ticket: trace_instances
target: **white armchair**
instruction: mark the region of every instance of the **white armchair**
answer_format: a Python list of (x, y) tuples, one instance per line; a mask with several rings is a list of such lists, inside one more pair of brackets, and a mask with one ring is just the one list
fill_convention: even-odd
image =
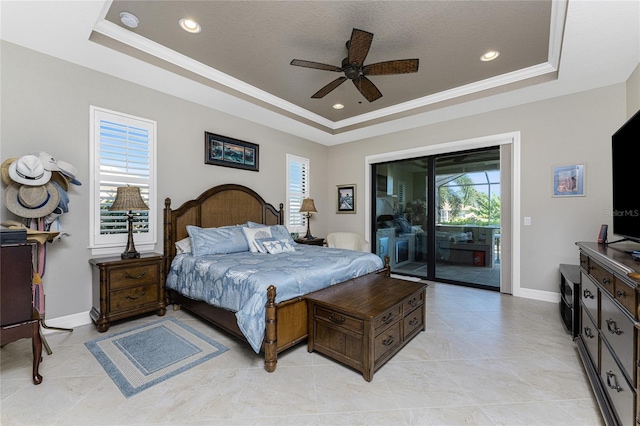
[(346, 249), (365, 252), (369, 252), (369, 243), (360, 235), (356, 233), (346, 232), (335, 232), (327, 235), (326, 240), (328, 248), (329, 247)]

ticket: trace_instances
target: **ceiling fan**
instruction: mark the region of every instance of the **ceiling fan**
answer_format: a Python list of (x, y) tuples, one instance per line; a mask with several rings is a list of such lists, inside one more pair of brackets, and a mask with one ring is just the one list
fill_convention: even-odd
[(314, 94), (310, 98), (322, 98), (348, 79), (352, 81), (361, 94), (371, 103), (383, 95), (367, 76), (413, 73), (418, 71), (419, 59), (394, 60), (365, 65), (363, 63), (369, 51), (374, 34), (354, 28), (350, 39), (346, 44), (348, 56), (343, 59), (341, 67), (309, 61), (296, 59), (292, 60), (290, 65), (343, 73), (346, 74), (329, 83)]

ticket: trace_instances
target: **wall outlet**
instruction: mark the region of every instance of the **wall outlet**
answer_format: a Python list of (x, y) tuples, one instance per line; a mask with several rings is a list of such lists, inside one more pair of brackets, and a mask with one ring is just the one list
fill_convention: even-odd
[(524, 217), (524, 225), (526, 226), (530, 226), (531, 224), (531, 217)]

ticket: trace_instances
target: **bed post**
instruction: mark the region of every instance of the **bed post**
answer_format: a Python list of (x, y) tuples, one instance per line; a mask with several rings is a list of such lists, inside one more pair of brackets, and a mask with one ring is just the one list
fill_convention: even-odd
[(267, 288), (267, 302), (265, 306), (265, 328), (264, 349), (265, 359), (264, 363), (266, 372), (271, 372), (275, 371), (277, 362), (277, 332), (276, 305), (275, 301), (276, 295), (276, 287), (272, 285)]
[(172, 260), (171, 255), (172, 225), (171, 220), (171, 199), (166, 197), (165, 201), (164, 216), (164, 228), (163, 232), (164, 238), (163, 242), (164, 244), (164, 273), (167, 274), (169, 272)]
[(390, 257), (387, 255), (384, 260), (385, 275), (386, 277), (390, 277), (391, 273), (390, 261)]

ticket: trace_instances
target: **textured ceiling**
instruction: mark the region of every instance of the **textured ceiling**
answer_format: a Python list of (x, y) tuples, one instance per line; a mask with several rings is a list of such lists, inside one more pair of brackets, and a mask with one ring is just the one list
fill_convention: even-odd
[[(555, 78), (557, 68), (548, 64), (552, 51), (560, 49), (551, 45), (552, 31), (561, 33), (564, 9), (554, 11), (550, 0), (536, 1), (164, 1), (126, 1), (114, 0), (104, 18), (109, 23), (93, 34), (92, 40), (267, 107), (311, 125), (334, 133), (422, 111), (437, 106)], [(384, 97), (369, 103), (348, 80), (322, 99), (312, 99), (311, 95), (343, 73), (290, 66), (291, 59), (302, 59), (338, 66), (347, 53), (346, 44), (354, 27), (375, 34), (365, 64), (407, 58), (418, 58), (421, 64), (416, 74), (370, 76)], [(184, 17), (198, 21), (202, 27), (200, 34), (188, 34), (177, 23)], [(138, 28), (132, 29), (122, 25), (119, 15), (122, 11), (134, 14), (140, 21)], [(488, 50), (497, 50), (502, 53), (494, 62), (481, 62), (479, 57)], [(336, 102), (346, 106), (341, 111), (331, 108)]]

